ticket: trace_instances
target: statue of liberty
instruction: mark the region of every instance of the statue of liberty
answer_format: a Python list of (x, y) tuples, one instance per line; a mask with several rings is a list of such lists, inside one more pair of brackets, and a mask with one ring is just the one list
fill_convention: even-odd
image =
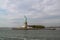
[(24, 23), (26, 29), (27, 27), (27, 17), (25, 15), (24, 18), (25, 22)]

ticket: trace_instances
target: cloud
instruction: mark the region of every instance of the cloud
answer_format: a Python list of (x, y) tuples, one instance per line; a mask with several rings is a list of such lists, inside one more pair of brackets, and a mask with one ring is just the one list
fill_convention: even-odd
[[(21, 19), (24, 18), (24, 15), (26, 15), (29, 21), (29, 18), (31, 18), (32, 19), (31, 21), (33, 21), (32, 25), (34, 23), (33, 19), (35, 19), (36, 20), (35, 22), (35, 24), (38, 24), (39, 23), (39, 21), (38, 22), (36, 22), (37, 20), (43, 19), (40, 24), (42, 24), (42, 23), (52, 23), (53, 22), (52, 19), (54, 20), (55, 23), (58, 22), (58, 20), (60, 20), (60, 18), (58, 19), (57, 18), (60, 17), (60, 5), (59, 4), (60, 4), (60, 0), (0, 0), (0, 19), (4, 19), (3, 21), (1, 20), (0, 21), (2, 21), (0, 24), (2, 23), (2, 25), (4, 25), (5, 26), (5, 23), (6, 23), (6, 26), (11, 26), (12, 27), (12, 26), (17, 26), (18, 25), (18, 23), (22, 25), (21, 23), (22, 23), (23, 21), (21, 22)], [(51, 20), (51, 21), (48, 21), (48, 20)], [(15, 24), (14, 22), (16, 22)], [(4, 21), (4, 20), (6, 20)], [(5, 22), (5, 21), (7, 21)], [(7, 24), (9, 24), (7, 25)], [(55, 18), (56, 17), (56, 18)], [(47, 18), (47, 19), (46, 18)], [(54, 19), (55, 18), (55, 19)], [(20, 20), (20, 21), (19, 21)], [(55, 21), (56, 21), (56, 22)], [(60, 21), (59, 22), (60, 22)], [(20, 23), (21, 22), (21, 23)], [(12, 25), (13, 24), (13, 25)], [(20, 26), (20, 25), (19, 26)]]

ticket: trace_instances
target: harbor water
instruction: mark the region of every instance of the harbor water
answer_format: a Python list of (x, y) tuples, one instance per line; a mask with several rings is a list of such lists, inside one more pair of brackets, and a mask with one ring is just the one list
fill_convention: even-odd
[(0, 30), (0, 40), (60, 40), (60, 30)]

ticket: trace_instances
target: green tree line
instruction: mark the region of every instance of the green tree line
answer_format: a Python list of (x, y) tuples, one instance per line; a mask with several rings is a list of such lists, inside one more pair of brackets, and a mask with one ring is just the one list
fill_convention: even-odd
[(29, 27), (36, 28), (45, 28), (45, 26), (41, 25), (32, 25)]

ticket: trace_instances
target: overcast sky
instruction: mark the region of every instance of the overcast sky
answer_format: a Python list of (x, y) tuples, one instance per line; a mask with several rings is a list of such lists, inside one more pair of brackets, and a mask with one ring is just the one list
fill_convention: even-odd
[(47, 26), (59, 26), (60, 24), (60, 0), (0, 0), (0, 27), (14, 27), (18, 26), (16, 27), (24, 25), (24, 15), (26, 15), (28, 20), (28, 24), (39, 24)]

